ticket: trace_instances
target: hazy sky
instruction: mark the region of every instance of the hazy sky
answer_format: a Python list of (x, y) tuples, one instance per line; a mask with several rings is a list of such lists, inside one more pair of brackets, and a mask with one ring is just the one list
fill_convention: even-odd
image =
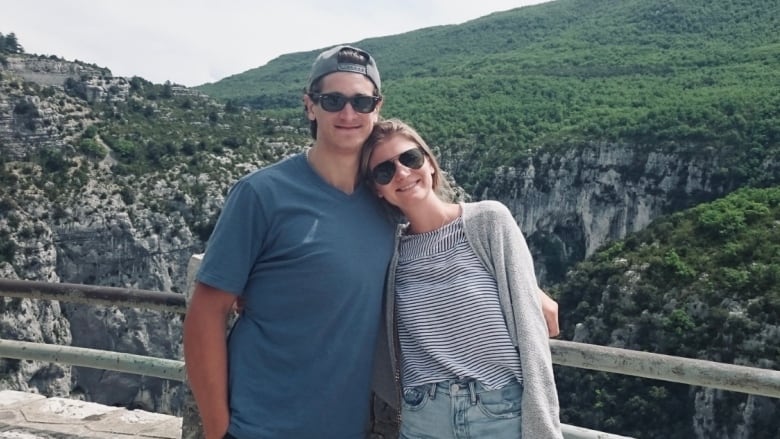
[(68, 60), (78, 60), (109, 68), (115, 76), (139, 76), (156, 83), (170, 81), (189, 86), (204, 84), (263, 65), (282, 54), (319, 49), (337, 44), (354, 42), (367, 38), (398, 34), (431, 26), (462, 23), (491, 13), (544, 2), (548, 0), (472, 0), (468, 1), (438, 0), (284, 0), (278, 1), (242, 0), (10, 0), (0, 5), (0, 34), (15, 33), (26, 53), (60, 56)]

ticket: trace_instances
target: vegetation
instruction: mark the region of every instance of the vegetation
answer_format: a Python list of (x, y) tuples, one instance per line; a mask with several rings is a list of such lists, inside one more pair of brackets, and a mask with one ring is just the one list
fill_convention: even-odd
[[(436, 146), (447, 153), (446, 157), (468, 157), (470, 163), (458, 168), (453, 177), (470, 192), (477, 192), (481, 177), (475, 164), (492, 169), (499, 164), (512, 165), (539, 148), (564, 148), (590, 141), (626, 142), (641, 147), (664, 147), (696, 153), (717, 154), (724, 159), (724, 170), (729, 177), (748, 183), (756, 163), (780, 153), (780, 87), (780, 33), (780, 8), (774, 0), (705, 1), (668, 2), (661, 0), (561, 0), (495, 14), (455, 26), (440, 26), (394, 36), (364, 40), (355, 43), (374, 53), (383, 76), (385, 103), (383, 114), (409, 120)], [(319, 50), (282, 56), (263, 66), (197, 89), (210, 95), (262, 110), (266, 115), (300, 116), (300, 95), (310, 64)]]
[[(564, 339), (575, 339), (575, 324), (579, 341), (603, 345), (618, 345), (637, 350), (730, 363), (776, 368), (780, 361), (780, 226), (780, 186), (766, 189), (741, 189), (724, 198), (657, 220), (643, 231), (610, 245), (578, 265), (568, 276), (566, 281), (553, 289), (561, 305)], [(691, 420), (695, 396), (687, 386), (565, 368), (556, 371), (563, 402), (563, 417), (570, 423), (637, 437), (682, 438), (695, 437)], [(751, 438), (772, 438), (780, 428), (780, 418), (762, 419), (768, 424), (756, 426)], [(746, 403), (747, 395), (727, 395), (724, 401), (717, 401), (716, 410)], [(780, 401), (767, 399), (759, 402), (768, 410), (780, 410)], [(739, 421), (732, 419), (717, 421), (726, 429), (734, 429)], [(646, 424), (650, 418), (654, 420), (652, 428)]]
[[(275, 120), (225, 104), (219, 104), (192, 93), (175, 94), (170, 83), (154, 84), (135, 76), (130, 81), (130, 98), (125, 102), (97, 103), (93, 109), (100, 114), (101, 122), (91, 127), (81, 144), (81, 148), (87, 153), (98, 157), (104, 155), (104, 149), (110, 150), (117, 161), (115, 171), (121, 174), (140, 174), (167, 169), (176, 165), (188, 165), (193, 172), (203, 167), (203, 154), (223, 155), (228, 149), (237, 154), (244, 154), (248, 161), (253, 160), (250, 156), (256, 153), (257, 146), (267, 141), (267, 136), (278, 134), (277, 140), (284, 138), (305, 144), (305, 137), (294, 131), (286, 134), (279, 130), (280, 121)], [(106, 145), (102, 150), (96, 139)]]
[(17, 54), (24, 53), (23, 47), (19, 43), (16, 34), (12, 32), (7, 35), (0, 34), (0, 54)]
[[(310, 139), (307, 129), (298, 130), (285, 121), (272, 119), (231, 103), (221, 103), (197, 92), (170, 83), (154, 84), (142, 78), (113, 78), (108, 69), (77, 62), (80, 73), (67, 78), (62, 87), (43, 86), (11, 75), (0, 76), (0, 93), (7, 97), (17, 140), (29, 136), (36, 139), (34, 144), (25, 146), (23, 157), (7, 157), (4, 150), (0, 165), (0, 200), (17, 198), (17, 194), (42, 194), (54, 205), (49, 210), (54, 220), (62, 220), (69, 205), (81, 202), (91, 180), (101, 181), (107, 186), (99, 190), (112, 191), (126, 205), (141, 204), (163, 214), (180, 209), (194, 234), (204, 242), (214, 226), (213, 209), (209, 208), (218, 192), (208, 189), (203, 180), (220, 182), (219, 190), (251, 169), (276, 161), (307, 144)], [(4, 212), (0, 212), (0, 261), (11, 261), (16, 249), (13, 239), (17, 226), (3, 223)], [(149, 199), (143, 186), (162, 183), (177, 201), (169, 202)], [(101, 95), (95, 95), (95, 81), (106, 85)], [(52, 118), (53, 108), (60, 114)]]
[(9, 233), (6, 231), (0, 231), (0, 263), (5, 262), (11, 263), (15, 254), (16, 250), (16, 244), (9, 239)]

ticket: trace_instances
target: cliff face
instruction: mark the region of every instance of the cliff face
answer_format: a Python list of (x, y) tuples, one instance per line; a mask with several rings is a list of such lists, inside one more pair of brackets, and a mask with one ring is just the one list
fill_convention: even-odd
[[(178, 292), (185, 290), (184, 278), (189, 257), (198, 245), (179, 214), (173, 212), (166, 215), (134, 206), (127, 206), (117, 197), (111, 201), (114, 207), (106, 208), (94, 203), (100, 195), (93, 195), (92, 200), (84, 199), (82, 205), (74, 205), (72, 214), (55, 226), (57, 261), (53, 269), (62, 279), (73, 283), (124, 286), (155, 291)], [(94, 307), (75, 304), (62, 304), (71, 327), (73, 345), (120, 352), (137, 353), (154, 357), (179, 359), (183, 357), (181, 346), (181, 315), (140, 309), (119, 307)], [(87, 368), (76, 368), (74, 380), (78, 389), (86, 395), (87, 399), (107, 404), (116, 404), (167, 413), (177, 413), (180, 400), (178, 383), (157, 379)]]
[[(547, 153), (532, 157), (524, 166), (500, 168), (496, 171), (494, 181), (481, 197), (497, 199), (508, 205), (528, 239), (542, 283), (552, 284), (564, 277), (569, 267), (594, 253), (602, 246), (645, 228), (657, 217), (730, 194), (739, 184), (736, 178), (723, 177), (724, 160), (716, 154), (697, 154), (675, 153), (661, 149), (640, 149), (631, 145), (609, 144), (590, 144), (555, 155)], [(698, 439), (764, 437), (778, 407), (777, 401), (771, 398), (725, 392), (716, 389), (691, 387), (686, 395), (683, 391), (675, 402), (689, 412), (691, 432)], [(636, 291), (642, 291), (642, 285), (629, 283), (617, 289), (612, 284), (604, 285), (601, 301), (589, 301), (592, 311), (585, 320), (571, 321), (572, 307), (562, 310), (562, 323), (574, 329), (574, 341), (644, 350), (636, 339), (641, 323), (616, 313), (611, 301), (622, 302), (624, 308), (636, 308)], [(735, 320), (744, 314), (748, 303), (732, 301), (712, 308), (700, 302), (690, 308), (706, 321), (709, 313), (716, 313), (727, 307)], [(757, 346), (777, 345), (777, 325), (764, 325), (761, 331), (747, 335), (744, 343)], [(770, 356), (757, 360), (741, 357), (734, 359), (736, 363), (776, 369), (777, 358)], [(769, 157), (754, 173), (778, 176), (778, 159)], [(566, 376), (570, 370), (563, 368), (558, 375), (559, 384), (570, 385), (578, 379), (586, 379), (587, 373), (580, 373), (573, 379)], [(675, 296), (676, 286), (671, 282), (664, 296), (671, 303), (684, 300)], [(612, 334), (609, 340), (596, 339), (590, 331), (598, 329)], [(623, 276), (641, 283), (641, 278), (627, 266)], [(565, 394), (577, 393), (569, 387), (558, 387)], [(643, 317), (650, 315), (645, 308)]]
[[(604, 244), (643, 229), (657, 217), (723, 196), (741, 184), (733, 178), (723, 177), (719, 156), (705, 151), (698, 154), (671, 151), (667, 148), (638, 147), (634, 145), (601, 143), (584, 145), (558, 153), (543, 153), (529, 159), (524, 166), (498, 168), (492, 182), (480, 197), (500, 200), (512, 210), (532, 249), (537, 263), (537, 271), (543, 284), (561, 280), (568, 267), (590, 255)], [(769, 174), (780, 165), (776, 158), (763, 162), (764, 172)]]
[[(203, 251), (203, 242), (190, 231), (191, 224), (211, 221), (219, 206), (227, 183), (235, 177), (229, 172), (215, 178), (185, 174), (177, 167), (160, 174), (116, 176), (111, 172), (112, 154), (97, 162), (78, 158), (64, 178), (51, 176), (51, 168), (62, 164), (48, 159), (73, 154), (86, 127), (102, 119), (89, 105), (90, 101), (117, 102), (128, 99), (126, 79), (106, 77), (104, 72), (57, 61), (11, 57), (8, 69), (0, 71), (0, 245), (7, 250), (0, 258), (0, 278), (126, 287), (179, 293), (186, 289), (186, 269), (191, 254)], [(181, 359), (181, 316), (133, 308), (92, 306), (23, 299), (1, 298), (0, 303), (0, 335), (4, 338), (93, 348), (175, 359)], [(0, 387), (36, 391), (44, 394), (76, 397), (112, 405), (120, 405), (177, 414), (181, 400), (179, 383), (100, 370), (17, 360), (0, 360)], [(203, 201), (184, 194), (180, 185), (202, 184)], [(69, 80), (76, 93), (64, 93), (64, 82)], [(246, 169), (237, 164), (235, 173)]]
[[(179, 212), (156, 212), (141, 205), (126, 205), (110, 184), (99, 185), (67, 201), (68, 209), (62, 210), (61, 201), (53, 202), (40, 194), (18, 194), (14, 199), (14, 207), (0, 223), (0, 227), (8, 226), (8, 219), (20, 225), (10, 237), (18, 247), (13, 263), (1, 263), (2, 277), (34, 280), (128, 287), (158, 291), (179, 292), (185, 290), (186, 268), (191, 253), (202, 249), (202, 243), (194, 238)], [(182, 358), (181, 341), (181, 316), (135, 308), (93, 306), (22, 299), (4, 299), (0, 332), (3, 338), (69, 345), (177, 359)], [(40, 393), (76, 396), (110, 405), (121, 405), (168, 413), (177, 413), (179, 404), (179, 385), (164, 380), (93, 369), (25, 362), (5, 367), (6, 387), (16, 389), (36, 388)]]
[(93, 66), (61, 60), (55, 57), (45, 57), (17, 56), (11, 55), (7, 59), (6, 71), (11, 72), (24, 80), (44, 86), (61, 86), (69, 79), (78, 79), (82, 76), (97, 77), (106, 74), (110, 76), (110, 71)]
[[(113, 78), (107, 70), (45, 58), (11, 56), (7, 67), (0, 66), (0, 278), (111, 286), (179, 293), (187, 291), (187, 268), (191, 255), (204, 252), (204, 240), (220, 208), (227, 188), (239, 177), (258, 166), (301, 149), (284, 141), (291, 127), (280, 128), (286, 135), (262, 140), (245, 154), (231, 148), (190, 145), (190, 155), (198, 153), (198, 161), (182, 162), (146, 172), (114, 172), (118, 152), (99, 136), (84, 136), (91, 126), (104, 124), (124, 113), (123, 125), (143, 108), (143, 124), (155, 118), (169, 120), (163, 105), (130, 93), (131, 85), (127, 78)], [(0, 302), (0, 337), (12, 339), (94, 348), (181, 360), (181, 316), (134, 308), (93, 306), (42, 301), (2, 298)], [(178, 414), (181, 408), (181, 386), (176, 382), (100, 370), (26, 361), (0, 360), (0, 386), (12, 389), (34, 390), (44, 394), (76, 397), (107, 404)], [(221, 130), (233, 133), (232, 126), (214, 126), (224, 106), (180, 86), (166, 85), (167, 98), (181, 96), (178, 109), (196, 111), (212, 124), (209, 133)], [(90, 157), (82, 151), (84, 142), (107, 149), (106, 157)], [(199, 121), (191, 125), (171, 123), (165, 127), (185, 132)], [(229, 145), (247, 141), (230, 137)], [(256, 119), (247, 119), (247, 124), (257, 124)]]

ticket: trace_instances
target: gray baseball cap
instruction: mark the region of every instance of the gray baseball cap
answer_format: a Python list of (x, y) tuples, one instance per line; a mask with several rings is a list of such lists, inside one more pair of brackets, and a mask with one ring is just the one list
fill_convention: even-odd
[[(315, 59), (307, 84), (306, 91), (311, 90), (312, 84), (327, 74), (338, 72), (350, 72), (362, 74), (369, 78), (374, 84), (378, 90), (381, 90), (381, 82), (379, 73), (374, 58), (367, 52), (361, 49), (347, 45), (339, 45), (323, 52)], [(367, 61), (367, 65), (350, 63), (339, 63), (338, 58), (339, 52), (343, 49), (352, 49), (366, 56)]]

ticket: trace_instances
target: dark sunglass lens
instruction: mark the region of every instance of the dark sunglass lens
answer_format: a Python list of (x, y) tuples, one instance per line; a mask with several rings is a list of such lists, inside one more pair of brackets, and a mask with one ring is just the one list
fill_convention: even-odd
[(374, 180), (376, 184), (384, 185), (388, 184), (392, 179), (395, 173), (396, 168), (394, 163), (391, 161), (385, 161), (376, 166), (372, 171), (372, 175)]
[(325, 111), (332, 112), (341, 111), (345, 106), (347, 101), (346, 97), (339, 94), (324, 94), (320, 96), (320, 104)]
[(355, 111), (362, 113), (368, 113), (374, 110), (376, 103), (374, 96), (356, 96), (352, 98), (351, 103)]
[(409, 150), (403, 153), (399, 156), (399, 162), (403, 165), (409, 168), (414, 169), (419, 169), (423, 165), (424, 161), (424, 156), (421, 150), (417, 148)]

